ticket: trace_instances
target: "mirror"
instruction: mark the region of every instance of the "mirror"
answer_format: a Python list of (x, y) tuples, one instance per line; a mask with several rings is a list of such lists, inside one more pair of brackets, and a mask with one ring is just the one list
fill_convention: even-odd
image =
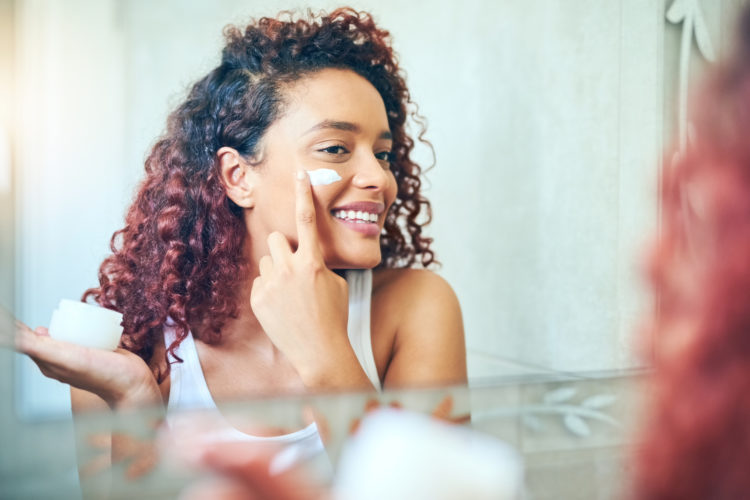
[[(543, 372), (588, 373), (639, 368), (648, 362), (634, 353), (634, 335), (651, 305), (638, 268), (645, 243), (658, 227), (656, 192), (659, 158), (665, 147), (688, 132), (681, 114), (690, 83), (724, 47), (738, 1), (702, 1), (694, 26), (666, 16), (674, 0), (611, 0), (556, 7), (544, 0), (520, 3), (483, 0), (466, 7), (454, 2), (358, 2), (392, 33), (414, 99), (428, 123), (426, 138), (434, 145), (435, 167), (428, 171), (426, 196), (431, 200), (435, 217), (428, 229), (442, 267), (437, 269), (453, 286), (461, 302), (466, 330), (470, 380), (475, 387), (485, 380)], [(2, 77), (3, 118), (0, 140), (1, 301), (30, 325), (45, 325), (60, 298), (76, 298), (96, 281), (96, 268), (108, 251), (109, 236), (122, 224), (123, 213), (142, 174), (144, 155), (164, 127), (165, 118), (192, 82), (215, 64), (222, 41), (221, 28), (229, 23), (242, 24), (249, 16), (272, 15), (289, 5), (283, 2), (127, 2), (115, 0), (48, 3), (1, 1)], [(5, 374), (17, 374), (15, 408), (24, 419), (58, 416), (68, 411), (68, 389), (42, 377), (30, 362), (2, 352)], [(429, 148), (418, 147), (415, 155), (424, 166), (433, 161)], [(11, 376), (2, 377), (5, 400), (11, 400)]]
[[(392, 34), (413, 98), (428, 121), (426, 138), (435, 146), (435, 167), (428, 171), (425, 194), (432, 202), (435, 220), (427, 227), (442, 267), (437, 269), (453, 286), (463, 306), (471, 379), (549, 369), (560, 371), (590, 371), (639, 367), (643, 363), (633, 352), (633, 335), (649, 306), (639, 270), (644, 246), (657, 227), (656, 188), (660, 151), (675, 138), (680, 94), (688, 91), (680, 74), (701, 72), (707, 61), (700, 47), (682, 43), (682, 26), (666, 20), (666, 2), (654, 0), (635, 4), (613, 0), (559, 11), (540, 0), (517, 5), (510, 2), (479, 2), (469, 15), (457, 4), (398, 6), (364, 5)], [(96, 267), (108, 250), (109, 235), (122, 224), (123, 213), (142, 174), (144, 156), (189, 85), (216, 63), (222, 42), (221, 28), (231, 22), (240, 24), (251, 15), (272, 15), (285, 6), (281, 1), (259, 6), (228, 0), (219, 4), (164, 2), (158, 6), (112, 1), (90, 5), (45, 7), (16, 3), (19, 99), (17, 151), (35, 151), (34, 155), (19, 154), (16, 161), (18, 266), (17, 315), (32, 325), (45, 325), (59, 298), (76, 298), (96, 281)], [(719, 49), (733, 10), (729, 1), (704, 5), (700, 19), (715, 53)], [(415, 155), (423, 166), (433, 163), (430, 149), (418, 147)], [(71, 239), (70, 227), (87, 228)], [(169, 21), (180, 10), (178, 27)]]

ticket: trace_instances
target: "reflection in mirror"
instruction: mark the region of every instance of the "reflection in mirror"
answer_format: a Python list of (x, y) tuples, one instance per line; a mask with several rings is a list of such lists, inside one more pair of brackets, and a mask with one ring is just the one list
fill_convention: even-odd
[[(36, 153), (15, 156), (15, 176), (0, 177), (3, 211), (3, 303), (28, 325), (48, 325), (56, 303), (95, 286), (94, 271), (108, 253), (106, 242), (130, 205), (127, 227), (89, 299), (126, 310), (126, 351), (102, 351), (95, 360), (76, 347), (65, 347), (70, 363), (64, 371), (41, 358), (64, 352), (42, 333), (22, 329), (23, 349), (42, 363), (45, 374), (83, 387), (73, 398), (75, 408), (92, 410), (76, 417), (78, 464), (87, 497), (112, 489), (125, 498), (137, 489), (171, 496), (185, 485), (185, 471), (165, 471), (155, 434), (181, 425), (166, 408), (110, 415), (107, 408), (127, 410), (182, 396), (186, 406), (216, 401), (222, 410), (199, 422), (258, 437), (303, 434), (315, 424), (314, 444), (338, 467), (347, 429), (382, 429), (410, 433), (407, 420), (388, 425), (388, 414), (368, 425), (362, 410), (391, 405), (461, 421), (469, 413), (473, 430), (514, 447), (504, 458), (526, 462), (525, 483), (534, 496), (558, 497), (562, 486), (589, 488), (584, 497), (608, 496), (619, 487), (622, 447), (632, 409), (630, 392), (639, 382), (631, 339), (648, 307), (635, 265), (646, 234), (656, 231), (655, 164), (664, 138), (689, 136), (684, 112), (690, 72), (701, 68), (731, 16), (730, 1), (714, 2), (681, 18), (661, 0), (638, 3), (610, 0), (560, 13), (541, 0), (483, 6), (488, 15), (470, 16), (448, 1), (435, 6), (428, 23), (413, 23), (425, 16), (420, 6), (368, 5), (379, 25), (389, 28), (412, 94), (430, 123), (428, 134), (437, 162), (420, 191), (431, 200), (435, 220), (422, 232), (396, 221), (397, 206), (421, 225), (428, 214), (403, 193), (411, 167), (397, 148), (404, 140), (383, 89), (402, 84), (398, 78), (379, 81), (377, 71), (296, 71), (258, 102), (274, 111), (274, 98), (284, 103), (256, 130), (231, 125), (255, 121), (246, 88), (265, 85), (263, 73), (250, 68), (215, 71), (221, 27), (234, 18), (243, 27), (253, 6), (229, 0), (221, 5), (161, 1), (157, 6), (111, 0), (63, 5), (5, 1), (3, 65), (18, 71), (7, 95), (18, 103), (9, 150)], [(34, 497), (54, 491), (77, 495), (71, 421), (59, 418), (71, 407), (67, 386), (42, 377), (29, 358), (18, 358), (17, 403), (3, 405), (4, 441), (15, 454), (2, 454), (3, 483), (13, 497)], [(326, 269), (371, 268), (382, 259), (428, 261), (427, 236), (443, 266), (434, 274), (391, 271), (325, 273)], [(333, 297), (327, 305), (296, 297), (294, 257), (304, 256), (320, 270), (316, 296)], [(466, 378), (459, 300), (463, 312), (471, 389), (461, 386), (394, 392), (399, 385), (442, 385)], [(242, 341), (223, 351), (218, 340), (255, 327), (268, 335), (265, 346)], [(372, 341), (351, 339), (352, 349), (326, 343), (336, 331), (344, 339), (357, 322), (372, 328)], [(322, 168), (336, 172), (336, 181), (309, 187), (305, 176), (295, 192), (295, 171), (320, 172)], [(322, 325), (294, 338), (288, 319), (306, 312)], [(236, 32), (224, 56), (250, 60), (244, 34)], [(39, 455), (50, 455), (45, 481), (34, 483), (28, 472)], [(11, 401), (11, 352), (2, 350), (4, 401)], [(425, 168), (433, 162), (431, 147), (418, 141), (411, 158)], [(395, 335), (413, 324), (429, 334), (402, 345)], [(347, 390), (349, 397), (299, 394), (323, 379), (323, 391)], [(361, 289), (372, 290), (372, 307), (352, 308)], [(199, 97), (220, 95), (228, 99), (219, 114), (228, 122), (210, 121), (219, 101)], [(371, 246), (371, 224), (384, 225), (388, 237)], [(314, 369), (334, 358), (341, 380)], [(250, 238), (220, 232), (234, 221)], [(164, 23), (178, 10), (185, 14), (177, 30)], [(179, 98), (174, 93), (202, 75), (206, 78)], [(405, 130), (419, 137), (421, 120), (412, 118)], [(244, 302), (215, 290), (241, 289)], [(152, 173), (142, 185), (144, 155)], [(200, 372), (191, 397), (187, 379)], [(565, 475), (567, 484), (551, 486), (554, 476)], [(81, 374), (93, 370), (99, 378), (82, 381)], [(202, 199), (210, 210), (189, 211)], [(316, 224), (303, 212), (313, 203)], [(139, 306), (138, 301), (158, 304), (157, 311)], [(251, 292), (253, 268), (261, 279)], [(235, 377), (252, 365), (252, 377)], [(384, 384), (386, 392), (361, 391)], [(620, 29), (601, 29), (614, 21)]]
[[(276, 442), (221, 441), (216, 439), (214, 415), (198, 411), (186, 415), (182, 425), (164, 425), (162, 408), (143, 408), (136, 412), (107, 413), (89, 412), (76, 417), (83, 431), (78, 434), (79, 468), (84, 495), (95, 499), (110, 491), (110, 498), (175, 498), (208, 491), (212, 499), (231, 485), (235, 488), (269, 482), (268, 488), (282, 488), (285, 483), (296, 485), (292, 495), (267, 498), (324, 498), (319, 493), (334, 490), (339, 498), (464, 498), (467, 493), (478, 499), (563, 498), (615, 498), (623, 488), (627, 441), (640, 397), (642, 381), (641, 376), (604, 373), (589, 377), (527, 376), (518, 380), (470, 388), (462, 386), (278, 398), (226, 402), (220, 405), (223, 416), (256, 429), (258, 434), (303, 428), (312, 418), (318, 423), (327, 452), (327, 461), (310, 460), (291, 465), (293, 458)], [(16, 428), (23, 433), (42, 432), (49, 440), (29, 440), (37, 458), (37, 476), (22, 476), (3, 486), (12, 498), (76, 497), (77, 480), (72, 474), (60, 472), (66, 465), (58, 449), (68, 444), (54, 421), (21, 424)], [(110, 456), (110, 442), (119, 446), (119, 453)], [(466, 414), (471, 413), (471, 422), (463, 422)]]

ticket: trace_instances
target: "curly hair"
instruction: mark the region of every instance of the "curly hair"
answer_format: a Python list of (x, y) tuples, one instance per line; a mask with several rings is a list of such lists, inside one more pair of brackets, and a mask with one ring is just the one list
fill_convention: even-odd
[(716, 69), (698, 101), (694, 139), (685, 154), (670, 165), (666, 161), (662, 184), (662, 229), (650, 262), (652, 282), (659, 298), (659, 308), (652, 332), (656, 346), (655, 355), (654, 393), (639, 443), (634, 493), (638, 499), (730, 499), (750, 497), (750, 319), (750, 103), (750, 7), (742, 15), (738, 43), (732, 56)]
[(325, 68), (350, 69), (368, 80), (382, 96), (393, 141), (391, 167), (398, 186), (397, 197), (387, 214), (381, 236), (382, 267), (428, 266), (435, 261), (430, 239), (422, 234), (422, 227), (431, 220), (430, 204), (420, 193), (422, 168), (409, 158), (415, 143), (406, 130), (407, 118), (414, 120), (419, 129), (417, 139), (423, 142), (424, 122), (411, 99), (388, 32), (378, 27), (369, 14), (342, 7), (328, 14), (307, 12), (307, 16), (285, 11), (275, 18), (264, 17), (250, 22), (243, 30), (231, 25), (224, 29), (226, 41), (220, 64), (192, 86), (185, 101), (169, 115), (166, 132), (154, 145), (145, 163), (145, 177), (126, 216), (124, 227), (114, 233), (110, 246), (113, 253), (99, 267), (99, 287), (86, 291), (83, 301), (90, 297), (103, 306), (122, 312), (124, 332), (121, 345), (149, 361), (166, 322), (171, 321), (178, 336), (166, 351), (167, 361), (191, 328), (203, 342), (217, 343), (223, 325), (238, 314), (237, 289), (248, 270), (241, 257), (246, 232), (240, 210), (226, 195), (215, 154), (222, 146), (232, 147), (250, 162), (257, 154), (262, 136), (283, 111), (285, 86)]

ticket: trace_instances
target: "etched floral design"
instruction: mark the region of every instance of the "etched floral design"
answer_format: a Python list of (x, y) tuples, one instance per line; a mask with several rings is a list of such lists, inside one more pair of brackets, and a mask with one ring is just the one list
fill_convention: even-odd
[[(543, 396), (543, 404), (524, 408), (525, 412), (521, 419), (528, 426), (528, 417), (538, 414), (558, 414), (562, 416), (565, 428), (570, 432), (583, 438), (592, 434), (586, 419), (604, 422), (618, 428), (622, 425), (614, 418), (604, 413), (603, 409), (613, 404), (617, 399), (614, 395), (606, 394), (598, 394), (590, 396), (577, 404), (573, 404), (572, 400), (578, 391), (572, 387), (561, 387), (547, 393)], [(531, 429), (536, 428), (532, 424)]]
[(591, 422), (601, 422), (618, 430), (622, 428), (622, 423), (609, 414), (605, 410), (617, 401), (617, 396), (610, 394), (596, 394), (586, 397), (581, 402), (574, 402), (574, 398), (578, 393), (578, 389), (570, 386), (563, 386), (543, 394), (541, 402), (537, 404), (527, 404), (516, 407), (498, 408), (482, 413), (480, 419), (517, 416), (526, 428), (536, 432), (545, 431), (543, 416), (561, 417), (564, 428), (573, 435), (584, 438), (592, 435)]
[(694, 37), (700, 54), (708, 61), (713, 62), (716, 58), (699, 0), (674, 0), (666, 13), (666, 17), (669, 22), (675, 24), (682, 24), (682, 34), (680, 51), (678, 103), (678, 122), (680, 153), (685, 150), (689, 138), (688, 134), (690, 129), (687, 116), (690, 53), (692, 48), (692, 41)]

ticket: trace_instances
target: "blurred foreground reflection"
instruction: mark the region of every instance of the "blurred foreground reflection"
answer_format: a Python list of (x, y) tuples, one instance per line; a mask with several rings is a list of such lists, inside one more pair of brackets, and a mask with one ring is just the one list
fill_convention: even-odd
[[(293, 469), (300, 498), (467, 498), (613, 498), (623, 492), (629, 473), (625, 464), (643, 378), (640, 373), (604, 373), (599, 375), (547, 374), (492, 381), (469, 388), (461, 386), (363, 393), (274, 398), (220, 404), (221, 418), (258, 436), (286, 434), (317, 426), (326, 447), (322, 457), (306, 460), (273, 443), (236, 442), (223, 444), (216, 432), (224, 422), (216, 422), (216, 416), (198, 412), (182, 414), (180, 421), (163, 425), (163, 410), (115, 414), (88, 414), (81, 417), (82, 438), (77, 444), (84, 497), (138, 498), (198, 498), (198, 491), (219, 493), (222, 487), (215, 470), (205, 467), (206, 453), (221, 452), (223, 462), (235, 461), (249, 470), (247, 464), (266, 454), (270, 477), (288, 475)], [(78, 480), (70, 446), (72, 433), (70, 421), (17, 422), (16, 443), (26, 442), (27, 452), (34, 456), (33, 468), (21, 462), (2, 479), (2, 498), (78, 497)], [(118, 454), (110, 457), (110, 431)]]

